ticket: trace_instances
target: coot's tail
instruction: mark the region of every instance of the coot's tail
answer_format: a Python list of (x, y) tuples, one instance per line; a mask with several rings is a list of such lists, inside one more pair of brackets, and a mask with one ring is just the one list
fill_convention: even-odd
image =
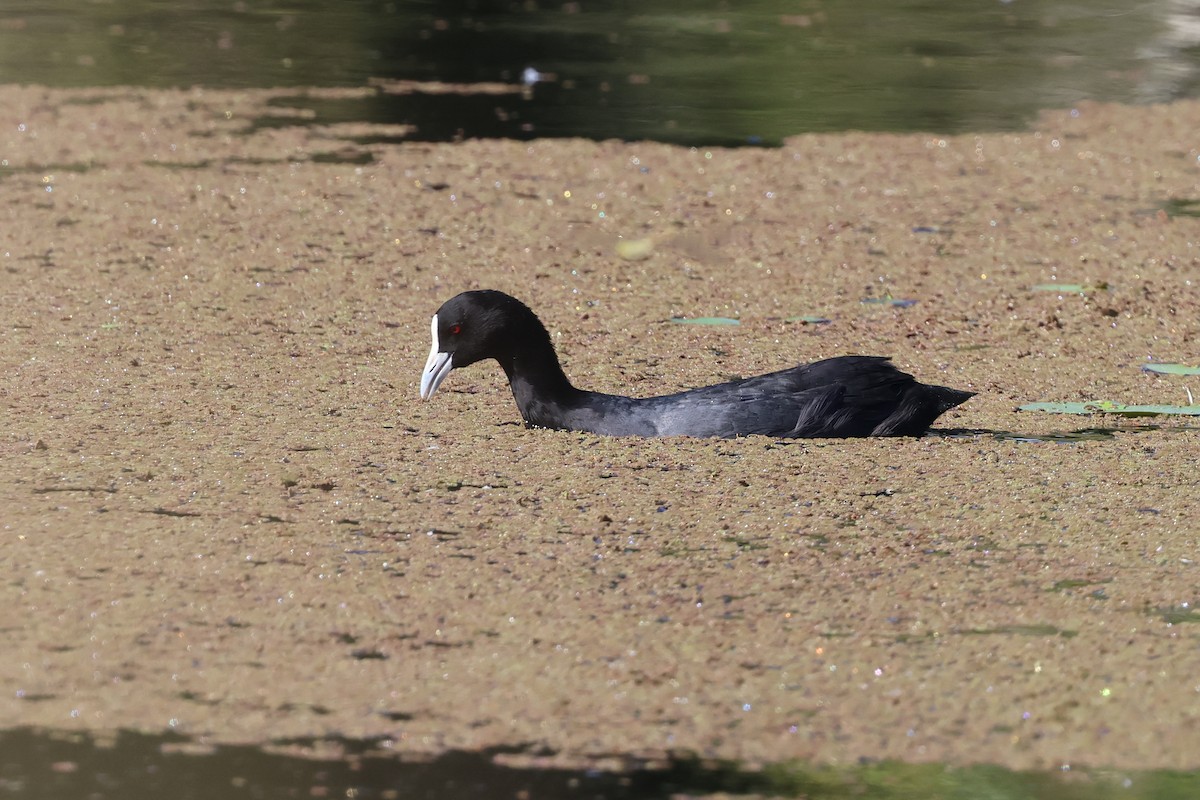
[(975, 393), (942, 386), (933, 386), (916, 383), (906, 391), (897, 409), (874, 429), (871, 436), (923, 436), (935, 420), (945, 412), (973, 397)]

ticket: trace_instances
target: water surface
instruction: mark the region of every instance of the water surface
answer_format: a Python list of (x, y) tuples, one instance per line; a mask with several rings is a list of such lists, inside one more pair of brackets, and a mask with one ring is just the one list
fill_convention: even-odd
[[(509, 83), (512, 94), (387, 94), (313, 107), (320, 117), (415, 125), (413, 139), (434, 140), (485, 136), (650, 139), (690, 144), (771, 144), (805, 131), (861, 130), (953, 132), (1020, 128), (1041, 108), (1065, 107), (1085, 99), (1131, 102), (1195, 95), (1200, 71), (1199, 26), (1189, 3), (1043, 0), (958, 3), (898, 2), (690, 2), (659, 0), (638, 3), (394, 2), (161, 2), (86, 3), (20, 0), (0, 9), (0, 81), (65, 86), (362, 87), (373, 81), (433, 81), (460, 84)], [(535, 78), (531, 92), (517, 91), (525, 78)]]

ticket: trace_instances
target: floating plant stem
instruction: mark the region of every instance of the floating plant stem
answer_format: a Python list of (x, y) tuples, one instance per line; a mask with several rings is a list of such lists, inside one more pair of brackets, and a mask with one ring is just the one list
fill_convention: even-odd
[(740, 325), (740, 321), (736, 319), (724, 317), (697, 317), (693, 318), (679, 317), (671, 317), (669, 321), (678, 324), (704, 325), (727, 326), (733, 326)]

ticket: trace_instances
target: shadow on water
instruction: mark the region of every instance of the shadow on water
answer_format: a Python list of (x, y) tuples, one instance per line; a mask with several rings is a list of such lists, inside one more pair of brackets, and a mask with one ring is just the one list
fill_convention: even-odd
[[(504, 765), (496, 757), (515, 754), (534, 761), (549, 753), (527, 746), (493, 748), (475, 752), (453, 751), (425, 761), (407, 761), (382, 750), (384, 740), (331, 740), (346, 755), (334, 761), (277, 754), (244, 745), (202, 748), (178, 734), (152, 735), (123, 731), (108, 739), (22, 728), (0, 732), (0, 797), (22, 800), (70, 800), (74, 798), (121, 798), (125, 800), (223, 800), (310, 797), (397, 798), (520, 798), (527, 800), (574, 798), (648, 799), (712, 794), (892, 800), (972, 797), (1073, 800), (1113, 798), (1179, 800), (1200, 796), (1200, 774), (1164, 770), (1133, 772), (1069, 770), (1022, 773), (992, 766), (948, 767), (944, 765), (871, 762), (847, 768), (821, 767), (794, 762), (755, 769), (681, 755), (660, 763), (631, 762), (623, 771)], [(317, 744), (311, 741), (284, 741), (275, 746)]]
[(997, 440), (1031, 443), (1048, 443), (1075, 444), (1083, 442), (1104, 441), (1114, 440), (1118, 434), (1134, 434), (1160, 431), (1178, 433), (1200, 431), (1200, 427), (1184, 425), (1164, 425), (1145, 424), (1141, 425), (1125, 425), (1117, 427), (1090, 427), (1067, 431), (1059, 431), (1043, 433), (1030, 433), (1014, 431), (1000, 431), (988, 429), (931, 429), (926, 435), (944, 438), (963, 439), (985, 436), (989, 436)]

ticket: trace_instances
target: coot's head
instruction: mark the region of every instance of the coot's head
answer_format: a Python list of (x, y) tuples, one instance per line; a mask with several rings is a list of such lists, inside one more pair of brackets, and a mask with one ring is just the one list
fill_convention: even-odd
[(544, 328), (530, 309), (518, 300), (502, 292), (490, 290), (464, 292), (445, 302), (433, 317), (431, 324), (432, 345), (421, 379), (420, 394), (423, 399), (429, 399), (452, 369), (464, 367), (484, 359), (495, 358), (502, 361), (517, 349), (548, 337)]

